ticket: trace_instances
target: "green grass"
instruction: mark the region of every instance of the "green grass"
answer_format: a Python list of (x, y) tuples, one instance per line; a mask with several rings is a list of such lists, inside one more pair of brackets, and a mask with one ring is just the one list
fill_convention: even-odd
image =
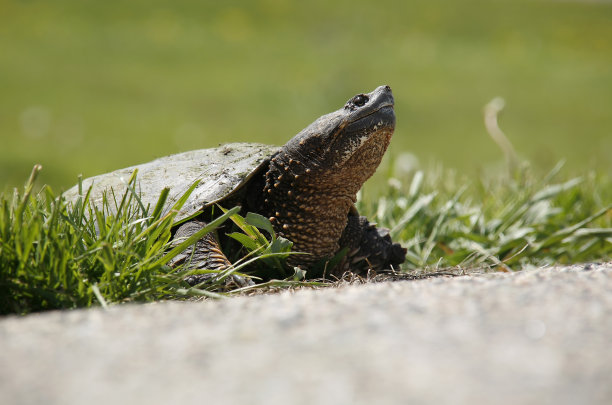
[[(33, 182), (41, 167), (35, 167), (23, 193), (15, 192), (11, 198), (3, 196), (2, 201), (0, 243), (0, 313), (20, 313), (45, 309), (85, 307), (94, 304), (103, 304), (151, 296), (151, 290), (162, 293), (153, 283), (164, 272), (159, 263), (159, 255), (169, 237), (171, 218), (164, 218), (161, 222), (158, 214), (142, 220), (142, 214), (128, 194), (118, 204), (118, 215), (108, 217), (108, 212), (87, 210), (83, 200), (72, 208), (68, 208), (65, 201), (56, 197), (49, 187), (45, 187), (38, 196), (32, 196)], [(112, 204), (107, 200), (105, 209)]]
[[(186, 241), (170, 242), (170, 233), (174, 214), (161, 215), (166, 193), (161, 194), (157, 207), (143, 207), (133, 190), (121, 196), (107, 195), (103, 209), (92, 208), (86, 199), (69, 206), (48, 187), (33, 195), (34, 180), (40, 168), (36, 166), (23, 191), (0, 196), (0, 313), (22, 313), (59, 308), (73, 308), (202, 296), (219, 297), (262, 289), (288, 288), (302, 285), (321, 286), (329, 283), (301, 281), (303, 274), (294, 274), (281, 266), (291, 244), (276, 237), (266, 219), (256, 215), (238, 216), (235, 209), (225, 212), (222, 218)], [(504, 175), (468, 180), (448, 170), (396, 172), (384, 194), (376, 198), (360, 198), (358, 209), (380, 225), (390, 227), (394, 238), (408, 248), (404, 271), (433, 272), (448, 268), (467, 269), (517, 270), (527, 266), (607, 260), (612, 256), (612, 183), (609, 178), (591, 173), (578, 178), (563, 179), (559, 165), (545, 177), (534, 177), (525, 166), (514, 178)], [(173, 256), (229, 217), (241, 231), (232, 235), (252, 253), (232, 269), (199, 286), (189, 287), (182, 279), (185, 275), (206, 270), (193, 270), (189, 274), (165, 265)], [(228, 291), (224, 280), (254, 260), (260, 264), (254, 276), (265, 274), (271, 281), (257, 286)]]
[(609, 2), (534, 0), (376, 0), (290, 2), (279, 0), (212, 2), (181, 0), (172, 2), (133, 0), (120, 4), (87, 0), (25, 1), (0, 0), (0, 189), (21, 185), (35, 163), (44, 165), (40, 180), (58, 190), (69, 188), (80, 173), (87, 177), (185, 150), (209, 147), (228, 141), (254, 141), (281, 145), (320, 115), (337, 109), (352, 95), (388, 83), (394, 90), (398, 123), (392, 150), (412, 152), (425, 163), (443, 161), (446, 166), (470, 174), (497, 162), (499, 155), (493, 144), (482, 141), (486, 136), (480, 113), (482, 106), (497, 95), (505, 98), (509, 106), (503, 124), (516, 146), (535, 167), (546, 169), (565, 157), (570, 172), (594, 168), (611, 173), (612, 93), (612, 6)]

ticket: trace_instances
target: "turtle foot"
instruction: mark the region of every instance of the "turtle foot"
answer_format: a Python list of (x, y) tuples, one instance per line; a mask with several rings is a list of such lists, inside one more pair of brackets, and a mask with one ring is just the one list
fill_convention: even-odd
[[(224, 271), (230, 268), (232, 265), (222, 251), (217, 239), (213, 233), (208, 233), (193, 245), (175, 257), (169, 264), (172, 267), (177, 267), (184, 264), (184, 270), (199, 269), (205, 269), (214, 270), (211, 273), (190, 275), (184, 279), (191, 287), (207, 281), (215, 279)], [(179, 227), (174, 237), (178, 241), (189, 237), (207, 225), (203, 222), (199, 221), (189, 221)], [(241, 288), (255, 284), (250, 278), (232, 274), (224, 280), (224, 288)]]
[(401, 264), (405, 261), (407, 250), (398, 243), (392, 241), (388, 228), (377, 228), (375, 224), (369, 222), (365, 216), (350, 216), (347, 225), (340, 241), (340, 247), (348, 247), (348, 253), (344, 261), (344, 267), (337, 269), (340, 271), (350, 270), (358, 274), (362, 274), (370, 270), (376, 271), (380, 270), (393, 269), (397, 270)]

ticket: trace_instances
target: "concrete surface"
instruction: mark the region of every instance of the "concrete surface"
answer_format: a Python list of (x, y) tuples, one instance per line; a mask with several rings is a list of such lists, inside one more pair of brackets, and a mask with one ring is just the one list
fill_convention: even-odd
[(118, 306), (106, 311), (99, 309), (49, 313), (0, 319), (0, 404), (160, 404), (164, 403), (257, 404), (446, 404), (612, 404), (612, 263), (501, 274), (468, 276), (354, 286), (341, 288), (191, 303), (166, 303)]

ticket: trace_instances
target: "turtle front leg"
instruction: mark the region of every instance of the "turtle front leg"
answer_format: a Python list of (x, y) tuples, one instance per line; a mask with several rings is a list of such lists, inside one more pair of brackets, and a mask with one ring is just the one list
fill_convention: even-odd
[[(220, 273), (228, 269), (232, 265), (223, 252), (217, 239), (213, 233), (208, 233), (194, 244), (175, 257), (170, 261), (169, 266), (174, 268), (188, 261), (187, 270), (192, 269), (202, 269), (213, 270)], [(206, 224), (200, 221), (190, 221), (180, 226), (176, 232), (173, 238), (187, 238), (202, 229)], [(184, 279), (189, 285), (193, 286), (217, 276), (213, 273), (206, 274), (190, 275)], [(254, 284), (252, 280), (236, 275), (231, 275), (231, 281), (240, 288)]]
[[(399, 269), (400, 264), (404, 262), (407, 250), (398, 243), (394, 243), (391, 239), (388, 228), (379, 228), (374, 224), (369, 222), (365, 216), (349, 215), (346, 227), (340, 239), (339, 244), (341, 249), (348, 248), (348, 252), (339, 269), (340, 273), (347, 270), (357, 273), (363, 273), (369, 270), (374, 270)], [(336, 271), (336, 276), (342, 276)]]

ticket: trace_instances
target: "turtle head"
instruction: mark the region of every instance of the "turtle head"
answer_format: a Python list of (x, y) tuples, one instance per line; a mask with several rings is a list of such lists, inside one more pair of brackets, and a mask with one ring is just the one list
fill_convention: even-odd
[[(353, 160), (356, 154), (370, 153), (382, 157), (389, 143), (395, 126), (394, 101), (390, 86), (381, 86), (369, 94), (359, 94), (350, 99), (343, 108), (335, 113), (338, 121), (331, 130), (323, 134), (323, 141), (327, 146), (324, 150), (324, 154), (329, 165), (333, 167), (341, 167)], [(332, 116), (330, 121), (334, 121)]]
[(357, 95), (348, 100), (343, 108), (319, 118), (288, 142), (281, 150), (280, 155), (284, 155), (300, 162), (317, 176), (325, 175), (340, 176), (347, 170), (353, 171), (357, 170), (365, 177), (359, 180), (358, 190), (365, 180), (371, 176), (376, 169), (386, 150), (394, 130), (395, 125), (394, 100), (390, 86), (381, 86), (370, 93)]
[(265, 176), (265, 186), (263, 190), (265, 209), (277, 232), (292, 241), (295, 249), (312, 254), (306, 258), (300, 257), (300, 261), (315, 260), (333, 255), (338, 250), (338, 242), (347, 222), (347, 216), (356, 199), (356, 194), (363, 184), (376, 170), (387, 148), (395, 127), (394, 100), (389, 86), (380, 86), (371, 93), (354, 95), (341, 109), (319, 118), (284, 145), (272, 159)]

